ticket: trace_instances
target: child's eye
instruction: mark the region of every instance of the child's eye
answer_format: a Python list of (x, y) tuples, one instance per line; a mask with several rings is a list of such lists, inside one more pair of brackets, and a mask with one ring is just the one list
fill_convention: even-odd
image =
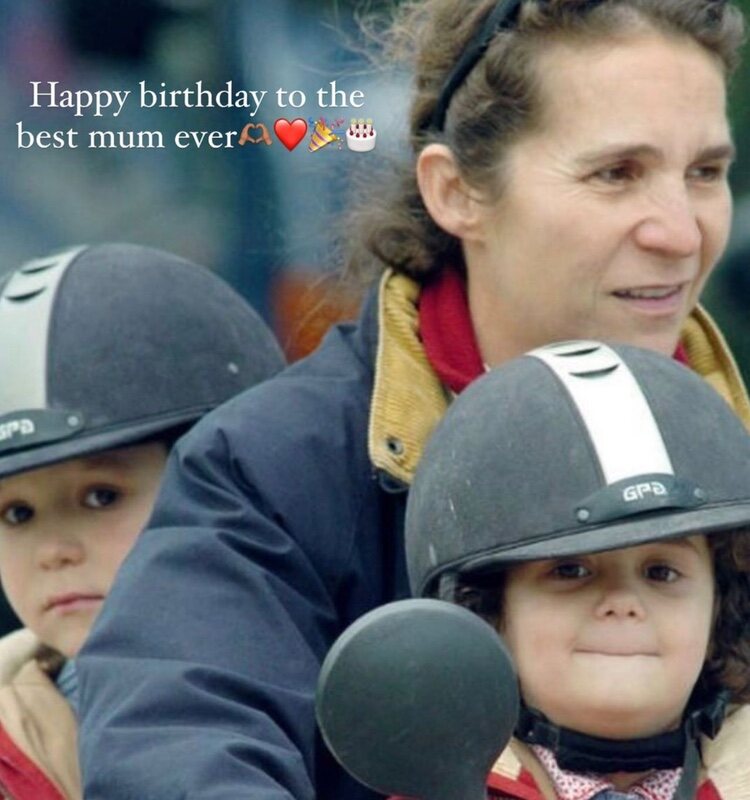
[(647, 579), (659, 582), (670, 583), (675, 581), (680, 577), (680, 573), (675, 569), (665, 564), (657, 564), (647, 567), (646, 572)]
[(121, 494), (118, 490), (108, 487), (98, 487), (87, 491), (83, 499), (83, 503), (86, 507), (94, 509), (101, 509), (112, 505), (118, 500)]
[(557, 564), (552, 571), (553, 577), (559, 578), (565, 580), (572, 580), (584, 578), (590, 575), (590, 570), (584, 564), (577, 562), (563, 562)]
[(13, 503), (5, 507), (2, 513), (2, 520), (7, 524), (13, 526), (22, 525), (30, 521), (34, 515), (34, 509), (30, 506), (24, 503)]

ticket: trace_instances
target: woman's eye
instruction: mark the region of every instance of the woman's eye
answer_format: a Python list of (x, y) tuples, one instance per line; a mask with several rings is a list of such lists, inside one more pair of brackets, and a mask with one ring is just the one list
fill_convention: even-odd
[(620, 184), (630, 182), (636, 178), (638, 171), (635, 165), (628, 163), (623, 163), (604, 168), (597, 171), (593, 176), (597, 180), (609, 184)]
[(106, 487), (101, 487), (87, 491), (84, 497), (83, 503), (86, 507), (94, 509), (100, 509), (113, 505), (119, 498), (121, 493), (118, 490)]
[(693, 167), (688, 171), (687, 175), (689, 180), (698, 181), (704, 183), (715, 183), (721, 181), (726, 177), (727, 171), (722, 165), (710, 164), (708, 165), (701, 165)]
[(657, 564), (648, 567), (646, 570), (646, 574), (649, 580), (660, 582), (669, 583), (676, 581), (680, 577), (680, 573), (674, 568), (664, 564)]
[(18, 525), (22, 525), (30, 521), (34, 515), (34, 509), (25, 503), (15, 503), (6, 507), (2, 512), (2, 519), (6, 524), (14, 526)]
[(582, 563), (574, 562), (564, 562), (556, 565), (552, 571), (552, 576), (565, 580), (573, 580), (587, 577), (590, 573), (589, 569)]

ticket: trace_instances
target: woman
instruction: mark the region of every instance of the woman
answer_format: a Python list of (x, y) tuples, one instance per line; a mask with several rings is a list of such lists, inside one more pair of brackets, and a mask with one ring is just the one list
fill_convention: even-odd
[(725, 88), (743, 32), (739, 12), (728, 4), (703, 0), (612, 0), (608, 2), (427, 0), (406, 6), (395, 30), (407, 33), (417, 60), (411, 128), (414, 158), (387, 217), (374, 208), (360, 239), (375, 266), (386, 270), (356, 325), (336, 328), (317, 352), (278, 378), (224, 406), (175, 448), (152, 522), (120, 574), (90, 642), (80, 657), (83, 767), (89, 797), (122, 798), (366, 798), (324, 754), (314, 726), (313, 694), (320, 661), (339, 632), (366, 610), (408, 593), (402, 539), (405, 492), (429, 435), (451, 398), (490, 365), (499, 364), (532, 346), (573, 336), (614, 339), (674, 354), (707, 378), (749, 423), (750, 409), (744, 388), (718, 331), (695, 302), (726, 241), (731, 211), (727, 175), (733, 149), (725, 113)]

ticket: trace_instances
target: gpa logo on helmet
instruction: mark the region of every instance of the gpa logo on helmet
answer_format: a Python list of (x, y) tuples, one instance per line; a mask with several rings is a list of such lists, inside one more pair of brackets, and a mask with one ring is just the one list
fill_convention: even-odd
[(32, 420), (27, 418), (23, 418), (13, 420), (0, 424), (0, 443), (18, 436), (22, 437), (31, 435), (35, 433), (36, 429)]
[(628, 485), (623, 491), (623, 499), (627, 502), (632, 502), (642, 500), (648, 496), (664, 496), (668, 494), (667, 489), (662, 482), (654, 481)]

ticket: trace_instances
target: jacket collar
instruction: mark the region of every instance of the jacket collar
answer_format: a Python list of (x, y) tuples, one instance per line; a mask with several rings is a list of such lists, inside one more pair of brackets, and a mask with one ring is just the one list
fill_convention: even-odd
[(750, 771), (748, 765), (747, 745), (750, 740), (750, 706), (745, 705), (735, 708), (729, 713), (721, 730), (714, 740), (704, 738), (702, 742), (702, 757), (705, 775), (715, 787), (721, 798), (750, 798)]
[(405, 276), (387, 271), (382, 278), (378, 295), (379, 331), (368, 439), (370, 458), (376, 467), (402, 483), (409, 484), (420, 459), (424, 445), (435, 426), (444, 414), (449, 402), (448, 395), (428, 361), (418, 335), (418, 313), (416, 304), (419, 294), (419, 285)]
[[(428, 438), (444, 414), (451, 399), (450, 393), (440, 382), (428, 361), (419, 337), (418, 301), (420, 286), (411, 279), (388, 269), (381, 278), (376, 300), (372, 298), (365, 306), (364, 317), (368, 318), (377, 310), (377, 326), (367, 323), (361, 327), (368, 331), (378, 330), (374, 380), (368, 435), (368, 445), (371, 462), (375, 467), (402, 484), (410, 484)], [(750, 400), (735, 362), (723, 337), (707, 311), (698, 305), (686, 321), (681, 338), (691, 368), (711, 384), (727, 401), (750, 431)]]
[[(747, 742), (750, 738), (750, 706), (739, 706), (730, 712), (716, 739), (702, 738), (701, 746), (703, 766), (699, 778), (698, 800), (718, 798), (742, 798), (750, 796), (750, 779), (747, 768)], [(552, 781), (530, 747), (514, 738), (495, 763), (488, 779), (488, 786), (503, 796), (517, 800), (556, 800), (556, 794)]]
[(73, 710), (35, 658), (41, 646), (36, 636), (26, 629), (11, 633), (0, 639), (0, 666), (6, 670), (7, 679), (0, 687), (0, 718), (3, 737), (0, 746), (4, 763), (0, 782), (11, 782), (18, 792), (11, 795), (51, 800), (82, 796), (81, 781), (76, 750), (77, 725)]
[(705, 379), (733, 408), (746, 427), (750, 430), (750, 402), (747, 391), (735, 361), (725, 339), (710, 315), (702, 306), (698, 305), (687, 319), (683, 327), (681, 338), (691, 369)]
[(38, 637), (29, 630), (24, 628), (11, 632), (0, 639), (0, 686), (4, 686), (10, 683), (16, 676), (23, 666), (33, 659), (41, 647)]

